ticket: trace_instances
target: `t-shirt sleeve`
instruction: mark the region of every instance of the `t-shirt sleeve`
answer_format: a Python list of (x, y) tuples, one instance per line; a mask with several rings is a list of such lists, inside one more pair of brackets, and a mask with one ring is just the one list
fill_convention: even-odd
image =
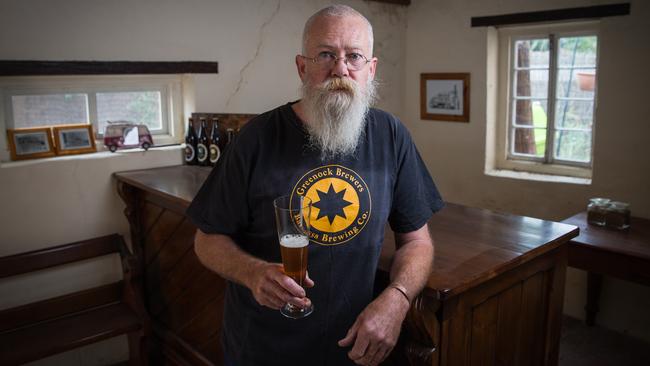
[(409, 133), (401, 123), (397, 122), (396, 136), (397, 150), (397, 161), (395, 182), (391, 211), (389, 217), (391, 228), (394, 232), (403, 233), (414, 231), (422, 227), (433, 214), (444, 207), (444, 203)]
[(186, 212), (191, 221), (204, 233), (232, 235), (238, 232), (246, 225), (249, 209), (247, 195), (249, 177), (246, 167), (250, 167), (250, 162), (246, 152), (242, 148), (242, 144), (237, 144), (235, 139), (227, 148), (191, 203)]

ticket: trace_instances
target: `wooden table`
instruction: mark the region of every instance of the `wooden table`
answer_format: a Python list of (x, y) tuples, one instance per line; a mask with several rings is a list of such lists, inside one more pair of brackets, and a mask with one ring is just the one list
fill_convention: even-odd
[[(412, 365), (553, 365), (557, 365), (567, 254), (567, 242), (577, 235), (577, 228), (569, 225), (514, 215), (498, 213), (449, 203), (444, 209), (432, 217), (429, 223), (436, 242), (434, 269), (423, 293), (416, 298), (407, 318), (400, 342), (392, 359), (393, 364)], [(209, 169), (187, 166), (171, 167), (116, 173), (119, 191), (127, 206), (125, 212), (130, 223), (134, 248), (141, 258), (144, 275), (144, 290), (159, 353), (151, 358), (169, 364), (220, 365), (223, 357), (219, 341), (225, 281), (201, 266), (192, 249), (194, 227), (184, 215), (184, 211), (208, 174)], [(394, 251), (393, 236), (388, 229), (377, 278), (378, 285), (385, 279)]]
[(569, 242), (569, 266), (588, 271), (587, 302), (585, 308), (587, 325), (593, 325), (599, 308), (598, 303), (602, 286), (603, 275), (607, 275), (650, 286), (650, 220), (632, 217), (630, 228), (623, 230), (616, 230), (587, 224), (587, 212), (580, 212), (562, 222), (580, 227), (580, 235)]

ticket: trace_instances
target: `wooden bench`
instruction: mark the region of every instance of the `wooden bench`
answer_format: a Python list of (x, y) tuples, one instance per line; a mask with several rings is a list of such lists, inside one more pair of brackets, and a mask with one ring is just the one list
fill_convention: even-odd
[(0, 364), (5, 365), (19, 365), (123, 334), (128, 334), (130, 365), (143, 365), (147, 363), (145, 347), (145, 336), (148, 332), (149, 323), (138, 284), (137, 262), (126, 246), (121, 236), (114, 234), (107, 236), (73, 243), (4, 257), (0, 258), (0, 279), (114, 253), (120, 253), (123, 273), (123, 279), (117, 282), (0, 311)]

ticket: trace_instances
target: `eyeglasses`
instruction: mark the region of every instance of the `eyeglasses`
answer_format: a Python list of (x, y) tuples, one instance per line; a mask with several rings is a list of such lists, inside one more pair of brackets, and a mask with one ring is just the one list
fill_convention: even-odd
[(302, 57), (311, 61), (315, 64), (322, 68), (331, 68), (335, 65), (338, 60), (343, 60), (349, 70), (353, 71), (357, 71), (362, 69), (366, 64), (370, 62), (366, 57), (361, 54), (357, 53), (351, 53), (347, 54), (343, 57), (338, 57), (333, 52), (324, 51), (319, 53), (316, 57), (312, 58), (300, 55)]

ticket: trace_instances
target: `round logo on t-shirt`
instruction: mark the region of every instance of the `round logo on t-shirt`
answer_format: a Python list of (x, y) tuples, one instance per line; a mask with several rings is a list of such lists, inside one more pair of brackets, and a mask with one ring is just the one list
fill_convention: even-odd
[(340, 165), (328, 165), (311, 170), (301, 177), (295, 185), (291, 195), (295, 195), (308, 197), (312, 203), (310, 224), (311, 228), (310, 237), (311, 241), (323, 245), (337, 245), (347, 242), (361, 232), (370, 218), (371, 210), (371, 199), (367, 184), (355, 171)]

